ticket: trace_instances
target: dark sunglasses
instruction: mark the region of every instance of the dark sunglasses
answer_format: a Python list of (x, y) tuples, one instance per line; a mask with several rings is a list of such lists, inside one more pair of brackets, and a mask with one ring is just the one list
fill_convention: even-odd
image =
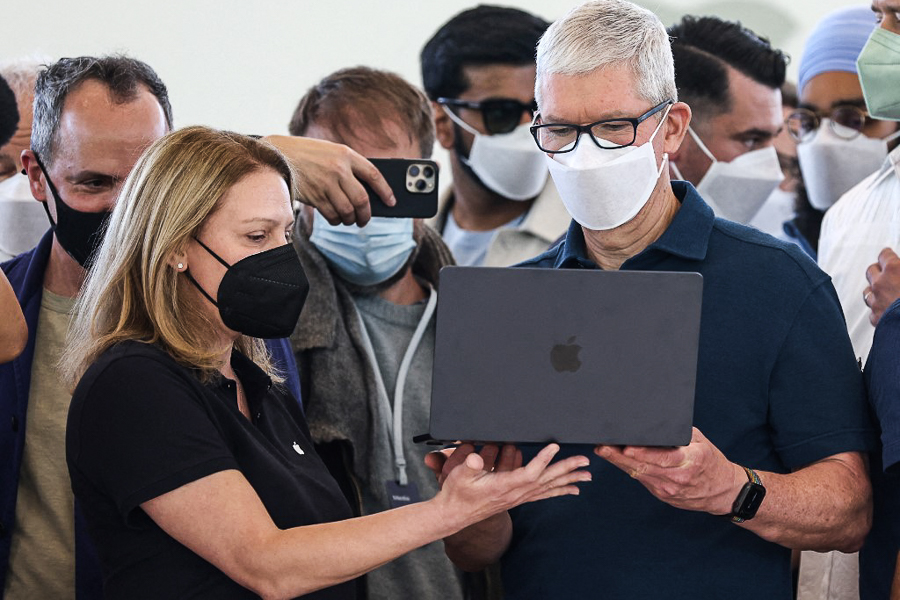
[(486, 131), (490, 134), (503, 134), (512, 132), (521, 122), (522, 112), (527, 112), (530, 119), (537, 110), (537, 106), (534, 100), (528, 103), (524, 103), (515, 99), (501, 98), (492, 98), (479, 101), (471, 101), (447, 98), (437, 98), (437, 103), (445, 106), (466, 108), (481, 111)]

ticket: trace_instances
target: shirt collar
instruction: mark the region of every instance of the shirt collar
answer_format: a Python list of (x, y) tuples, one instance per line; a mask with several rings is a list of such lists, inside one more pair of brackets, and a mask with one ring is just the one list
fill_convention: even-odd
[[(691, 184), (683, 181), (672, 181), (671, 186), (676, 198), (681, 202), (681, 206), (669, 226), (659, 238), (637, 255), (627, 260), (623, 267), (633, 261), (654, 252), (662, 252), (690, 260), (702, 260), (706, 256), (709, 239), (715, 220), (714, 213)], [(580, 225), (573, 220), (559, 249), (554, 264), (555, 268), (566, 268), (581, 267), (596, 268), (596, 264), (588, 257), (583, 231)]]
[(272, 383), (268, 375), (255, 363), (237, 350), (233, 350), (231, 358), (231, 365), (240, 381), (248, 400), (248, 404), (254, 406), (261, 400), (271, 387)]

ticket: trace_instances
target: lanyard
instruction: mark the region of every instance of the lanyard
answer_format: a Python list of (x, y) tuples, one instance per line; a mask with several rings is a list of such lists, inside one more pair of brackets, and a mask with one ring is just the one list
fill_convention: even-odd
[(433, 287), (429, 286), (429, 298), (424, 312), (417, 326), (401, 361), (395, 387), (393, 408), (382, 376), (372, 342), (364, 321), (357, 308), (356, 312), (360, 327), (363, 346), (372, 363), (379, 401), (385, 411), (392, 412), (392, 425), (388, 432), (393, 448), (394, 460), (398, 483), (403, 486), (408, 484), (405, 455), (403, 447), (403, 427), (402, 418), (403, 398), (406, 380), (413, 358), (428, 325), (435, 311), (437, 302), (437, 294)]

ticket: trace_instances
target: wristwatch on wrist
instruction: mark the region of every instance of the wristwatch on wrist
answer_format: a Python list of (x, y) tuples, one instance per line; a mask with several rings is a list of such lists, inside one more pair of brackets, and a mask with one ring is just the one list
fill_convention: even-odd
[(740, 523), (753, 518), (756, 514), (766, 494), (766, 490), (756, 472), (746, 467), (742, 467), (748, 476), (749, 481), (742, 488), (734, 502), (732, 507), (731, 520), (735, 523)]

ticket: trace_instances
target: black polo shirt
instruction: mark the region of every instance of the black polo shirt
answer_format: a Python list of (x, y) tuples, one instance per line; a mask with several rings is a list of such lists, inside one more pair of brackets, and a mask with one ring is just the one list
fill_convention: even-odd
[[(228, 469), (240, 470), (257, 493), (276, 525), (282, 529), (350, 518), (351, 511), (335, 481), (315, 453), (306, 424), (296, 402), (251, 361), (235, 351), (230, 362), (244, 387), (253, 421), (238, 411), (234, 382), (224, 378), (203, 385), (192, 369), (182, 366), (155, 345), (127, 341), (108, 349), (86, 372), (73, 394), (67, 429), (67, 457), (74, 495), (85, 517), (103, 567), (105, 597), (110, 599), (209, 598), (214, 600), (257, 597), (161, 530), (140, 507), (141, 503), (211, 474)], [(353, 599), (353, 586), (347, 583), (307, 596), (319, 599)]]

